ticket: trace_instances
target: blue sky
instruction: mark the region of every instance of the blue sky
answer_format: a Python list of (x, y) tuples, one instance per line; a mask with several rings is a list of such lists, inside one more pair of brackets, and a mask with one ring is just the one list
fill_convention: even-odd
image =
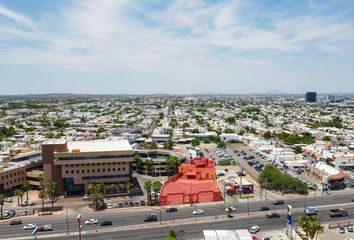
[(140, 94), (159, 93), (190, 93), (207, 92), (230, 93), (264, 92), (274, 90), (291, 93), (301, 93), (306, 91), (331, 92), (354, 92), (354, 4), (353, 0), (319, 1), (238, 0), (230, 1), (204, 0), (158, 1), (118, 0), (87, 0), (83, 1), (55, 0), (48, 1), (38, 0), (0, 0), (0, 94), (53, 93), (107, 93), (111, 94), (128, 93)]

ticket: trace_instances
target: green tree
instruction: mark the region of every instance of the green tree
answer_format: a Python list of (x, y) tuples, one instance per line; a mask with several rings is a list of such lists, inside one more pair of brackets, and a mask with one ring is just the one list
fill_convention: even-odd
[(53, 212), (54, 206), (55, 197), (56, 185), (57, 185), (56, 182), (55, 182), (51, 180), (52, 181), (47, 182), (47, 185), (46, 183), (47, 190), (46, 191), (51, 201), (52, 210)]
[(294, 149), (294, 153), (297, 154), (298, 154), (302, 153), (302, 147), (300, 146), (295, 146)]
[(154, 163), (155, 162), (151, 159), (145, 159), (144, 164), (146, 166), (147, 170), (147, 174), (151, 176), (152, 175), (153, 175), (152, 171)]
[(231, 124), (235, 124), (236, 119), (234, 118), (236, 117), (231, 116), (229, 117), (228, 117), (225, 119), (227, 123)]
[(0, 194), (0, 210), (1, 218), (0, 219), (3, 219), (3, 207), (5, 202), (5, 198), (4, 194)]
[(170, 229), (168, 232), (167, 237), (166, 236), (165, 240), (176, 240), (177, 238), (176, 231), (174, 229)]
[(224, 133), (234, 133), (236, 132), (232, 129), (228, 128), (224, 130)]
[(139, 173), (142, 171), (140, 170), (143, 164), (143, 161), (140, 155), (136, 154), (135, 153), (134, 157), (136, 168), (137, 173)]
[(164, 149), (172, 149), (173, 147), (173, 141), (171, 140), (169, 140), (165, 142), (163, 146)]
[(26, 199), (28, 205), (29, 201), (28, 193), (31, 188), (31, 186), (29, 182), (29, 180), (28, 182), (27, 180), (22, 183), (22, 189), (25, 191), (26, 195)]
[[(19, 206), (22, 205), (22, 201), (24, 193), (25, 192), (21, 189), (19, 188), (15, 190), (15, 194), (17, 198), (18, 204)], [(20, 203), (21, 201), (21, 205)]]
[(47, 194), (45, 188), (42, 188), (38, 194), (38, 197), (41, 199), (42, 203), (42, 210), (44, 207), (44, 199), (46, 198)]
[(151, 197), (152, 183), (151, 181), (147, 181), (145, 182), (144, 183), (144, 189), (145, 189), (147, 193), (148, 205), (152, 204), (151, 203)]
[(324, 141), (331, 141), (331, 137), (329, 136), (325, 136), (321, 139)]
[(232, 215), (232, 211), (231, 207), (227, 207), (229, 208), (226, 208), (226, 212), (228, 217), (231, 218), (232, 217), (231, 213)]
[(324, 228), (321, 224), (319, 219), (318, 216), (314, 216), (302, 215), (299, 219), (299, 225), (303, 230), (306, 234), (306, 236), (310, 239), (317, 239), (318, 235), (318, 234), (323, 233), (324, 229)]
[(271, 132), (269, 130), (267, 131), (263, 134), (263, 137), (266, 139), (270, 139), (272, 136)]
[(152, 183), (152, 191), (155, 192), (154, 202), (156, 203), (157, 192), (158, 194), (161, 190), (162, 185), (160, 181), (155, 181), (153, 182)]

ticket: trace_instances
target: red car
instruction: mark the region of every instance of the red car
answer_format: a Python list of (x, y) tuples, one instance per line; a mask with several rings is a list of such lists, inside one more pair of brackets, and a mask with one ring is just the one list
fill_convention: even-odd
[(354, 198), (352, 198), (352, 202), (354, 202)]

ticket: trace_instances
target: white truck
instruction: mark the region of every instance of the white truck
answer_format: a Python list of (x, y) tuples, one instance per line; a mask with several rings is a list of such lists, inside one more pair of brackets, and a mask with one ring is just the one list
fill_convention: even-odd
[(317, 215), (318, 211), (316, 208), (312, 207), (307, 207), (305, 210), (305, 214), (308, 215)]

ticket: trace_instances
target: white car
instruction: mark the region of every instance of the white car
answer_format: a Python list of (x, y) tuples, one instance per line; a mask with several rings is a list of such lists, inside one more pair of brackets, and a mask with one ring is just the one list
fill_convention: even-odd
[(196, 209), (198, 210), (193, 211), (193, 215), (199, 215), (204, 214), (204, 211), (200, 209)]
[(117, 203), (113, 203), (112, 207), (115, 208), (119, 207), (118, 206)]
[(113, 206), (110, 202), (109, 204), (108, 202), (107, 207), (109, 209), (113, 208)]
[(254, 234), (260, 231), (260, 227), (258, 226), (252, 226), (250, 229), (250, 233)]
[(32, 223), (25, 225), (23, 228), (23, 230), (32, 230), (36, 228), (38, 226), (35, 224), (30, 224)]
[[(236, 212), (236, 208), (234, 207), (230, 207), (231, 211), (232, 212)], [(226, 208), (225, 211), (228, 212), (228, 208)]]
[(85, 221), (85, 225), (99, 224), (98, 223), (98, 219), (90, 219)]

